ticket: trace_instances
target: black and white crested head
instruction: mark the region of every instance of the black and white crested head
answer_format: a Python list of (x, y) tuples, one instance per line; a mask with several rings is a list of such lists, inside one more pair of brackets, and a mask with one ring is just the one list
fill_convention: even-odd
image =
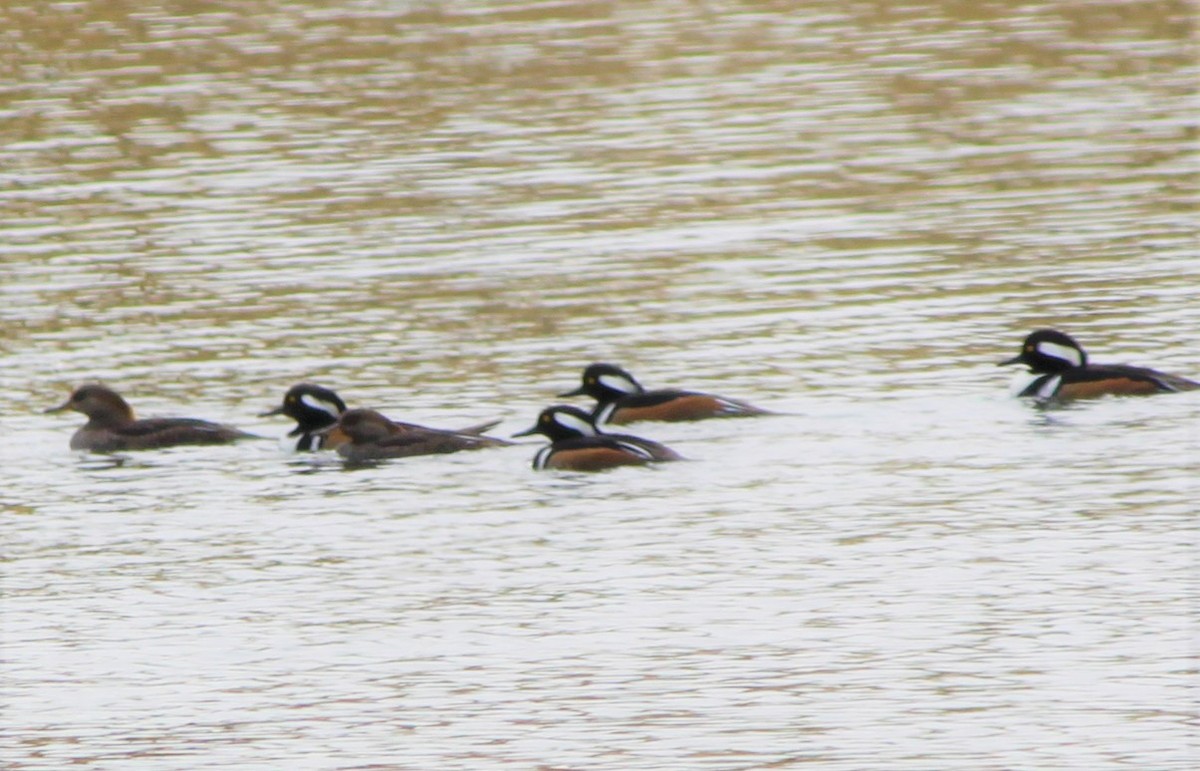
[(559, 432), (583, 436), (594, 436), (600, 433), (592, 421), (590, 414), (575, 407), (563, 405), (547, 410), (543, 413)]
[(629, 395), (643, 393), (644, 389), (629, 372), (618, 366), (606, 363), (593, 363), (584, 370), (581, 387), (559, 395), (561, 396), (588, 395), (603, 403)]
[(335, 420), (348, 409), (342, 399), (334, 391), (318, 386), (308, 385), (301, 390), (297, 391), (297, 401), (302, 407), (312, 411), (321, 412)]
[(1039, 356), (1061, 362), (1063, 367), (1079, 367), (1086, 366), (1087, 360), (1086, 353), (1078, 343), (1067, 334), (1054, 330), (1041, 330), (1030, 335), (1034, 349)]
[(516, 436), (525, 436), (533, 434), (542, 434), (554, 442), (577, 437), (596, 436), (600, 434), (588, 413), (576, 407), (564, 405), (557, 405), (545, 409), (540, 413), (535, 426), (513, 435)]
[(1057, 330), (1043, 329), (1032, 333), (1025, 338), (1020, 355), (1000, 363), (1004, 365), (1022, 363), (1029, 367), (1030, 372), (1047, 374), (1058, 373), (1088, 365), (1086, 353), (1078, 343), (1068, 335)]
[(314, 430), (334, 424), (347, 408), (341, 398), (332, 390), (315, 384), (302, 383), (292, 386), (285, 395), (281, 406), (262, 414), (264, 416), (283, 414), (296, 420), (301, 430)]

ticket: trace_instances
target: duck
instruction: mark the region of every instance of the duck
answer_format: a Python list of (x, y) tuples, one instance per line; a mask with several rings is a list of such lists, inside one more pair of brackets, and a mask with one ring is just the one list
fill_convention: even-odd
[(280, 406), (261, 413), (257, 417), (284, 415), (296, 421), (296, 426), (285, 436), (285, 446), (292, 451), (303, 452), (324, 449), (334, 449), (347, 440), (344, 434), (324, 430), (333, 426), (347, 409), (345, 402), (331, 389), (311, 383), (298, 383), (288, 389)]
[(330, 433), (338, 430), (346, 439), (335, 450), (348, 461), (355, 462), (433, 454), (439, 454), (511, 445), (507, 440), (483, 435), (484, 431), (496, 425), (497, 421), (474, 426), (466, 431), (447, 430), (394, 421), (376, 410), (354, 407), (343, 412), (336, 423), (322, 430)]
[(70, 449), (98, 452), (156, 449), (180, 445), (199, 445), (224, 444), (243, 439), (262, 438), (227, 425), (191, 418), (157, 418), (137, 419), (129, 404), (114, 390), (102, 384), (84, 384), (75, 389), (63, 404), (47, 409), (44, 413), (55, 413), (70, 410), (82, 413), (88, 417), (87, 422), (74, 433), (70, 441)]
[(536, 453), (531, 466), (536, 470), (551, 469), (579, 471), (597, 471), (624, 466), (683, 460), (683, 456), (663, 444), (632, 435), (603, 433), (596, 426), (590, 414), (576, 407), (565, 405), (556, 405), (542, 409), (534, 426), (513, 435), (517, 437), (539, 434), (546, 436), (551, 442)]
[(594, 424), (625, 424), (641, 421), (691, 421), (710, 418), (759, 416), (773, 413), (740, 400), (706, 393), (675, 389), (646, 390), (628, 371), (614, 364), (597, 362), (588, 366), (583, 370), (582, 383), (578, 388), (559, 394), (559, 397), (586, 395), (595, 399), (597, 403), (592, 414)]
[(1038, 329), (1026, 336), (1019, 355), (998, 363), (998, 367), (1024, 363), (1036, 377), (1018, 393), (1022, 397), (1032, 397), (1042, 400), (1068, 400), (1092, 398), (1107, 395), (1138, 395), (1185, 391), (1200, 388), (1200, 383), (1181, 377), (1142, 367), (1119, 364), (1093, 364), (1080, 344), (1068, 334), (1054, 329)]
[[(331, 429), (348, 407), (336, 392), (331, 389), (311, 383), (299, 383), (288, 389), (280, 406), (259, 414), (258, 418), (283, 414), (297, 421), (296, 427), (285, 436), (285, 449), (300, 452), (335, 449), (349, 440), (340, 429)], [(458, 433), (479, 435), (498, 425), (500, 421), (492, 420), (458, 429)]]

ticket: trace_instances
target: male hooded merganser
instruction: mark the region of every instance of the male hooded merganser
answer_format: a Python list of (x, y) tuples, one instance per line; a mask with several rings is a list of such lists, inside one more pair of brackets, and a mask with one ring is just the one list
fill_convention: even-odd
[(284, 396), (281, 406), (259, 414), (259, 418), (282, 414), (296, 421), (296, 427), (287, 434), (289, 449), (297, 451), (312, 451), (322, 449), (333, 449), (346, 440), (345, 436), (339, 432), (327, 432), (323, 430), (336, 423), (347, 407), (343, 400), (331, 389), (308, 383), (301, 383), (291, 387)]
[(513, 435), (524, 436), (539, 433), (549, 438), (551, 443), (538, 451), (533, 460), (533, 468), (539, 470), (548, 468), (581, 471), (595, 471), (627, 465), (640, 465), (652, 462), (682, 460), (682, 456), (664, 445), (635, 436), (600, 433), (589, 414), (575, 407), (561, 405), (543, 409), (533, 427)]
[(594, 363), (584, 370), (581, 386), (558, 396), (589, 395), (598, 401), (591, 416), (597, 425), (605, 423), (622, 424), (645, 420), (656, 421), (688, 421), (709, 418), (765, 415), (771, 412), (741, 401), (705, 393), (671, 389), (645, 390), (628, 371), (612, 364)]
[(260, 438), (229, 426), (192, 418), (160, 418), (136, 419), (128, 403), (113, 390), (99, 384), (89, 384), (77, 388), (64, 404), (44, 411), (50, 413), (71, 409), (89, 417), (87, 423), (75, 432), (70, 441), (70, 449), (105, 452), (162, 448), (177, 445), (220, 444), (246, 438)]
[(1025, 340), (1020, 354), (1013, 358), (999, 363), (1000, 366), (1024, 363), (1037, 377), (1018, 394), (1023, 397), (1029, 396), (1044, 400), (1055, 399), (1067, 400), (1112, 395), (1148, 394), (1189, 390), (1200, 388), (1200, 383), (1147, 368), (1125, 365), (1089, 364), (1087, 356), (1081, 346), (1070, 336), (1057, 330), (1042, 329), (1029, 334)]
[(347, 441), (337, 446), (337, 452), (351, 462), (457, 452), (513, 444), (505, 440), (479, 434), (496, 423), (485, 424), (463, 431), (444, 430), (393, 421), (376, 411), (367, 409), (349, 409), (342, 414), (337, 423), (323, 430), (328, 432), (339, 431), (345, 435)]
[[(297, 425), (288, 435), (287, 448), (297, 451), (331, 450), (348, 441), (348, 437), (339, 429), (330, 429), (347, 409), (346, 404), (333, 390), (309, 383), (302, 383), (292, 386), (285, 395), (281, 406), (259, 414), (259, 418), (282, 414), (297, 420)], [(494, 420), (460, 429), (456, 433), (479, 435), (496, 426), (500, 421)], [(410, 424), (397, 424), (419, 428)]]

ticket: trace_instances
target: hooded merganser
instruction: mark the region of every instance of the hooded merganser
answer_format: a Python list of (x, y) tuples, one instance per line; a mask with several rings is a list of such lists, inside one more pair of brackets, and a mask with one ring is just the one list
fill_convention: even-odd
[(648, 391), (641, 386), (628, 371), (612, 364), (595, 363), (584, 369), (581, 386), (558, 396), (589, 395), (598, 401), (591, 416), (597, 425), (604, 423), (623, 424), (644, 420), (657, 421), (688, 421), (709, 418), (767, 415), (772, 413), (744, 402), (711, 394), (673, 389), (660, 389)]
[(136, 419), (133, 411), (126, 401), (113, 390), (98, 384), (89, 384), (77, 388), (64, 404), (44, 411), (51, 414), (69, 409), (85, 414), (88, 418), (87, 423), (76, 431), (70, 441), (70, 449), (103, 452), (164, 448), (177, 445), (220, 444), (246, 438), (260, 438), (229, 426), (192, 418), (160, 418)]
[(367, 409), (349, 409), (342, 413), (337, 423), (323, 430), (327, 432), (339, 431), (345, 435), (347, 441), (337, 447), (337, 452), (351, 462), (456, 452), (513, 444), (505, 440), (481, 435), (482, 431), (494, 426), (495, 422), (472, 427), (466, 431), (446, 430), (393, 421), (376, 411)]
[(551, 443), (538, 451), (533, 460), (533, 468), (539, 470), (548, 468), (581, 471), (595, 471), (627, 465), (640, 465), (652, 462), (682, 460), (682, 456), (664, 445), (642, 438), (628, 435), (600, 433), (589, 414), (575, 407), (560, 405), (543, 409), (533, 427), (513, 435), (524, 436), (539, 433), (549, 438)]
[[(346, 404), (333, 390), (309, 383), (300, 383), (289, 389), (285, 395), (281, 406), (259, 414), (259, 418), (282, 414), (297, 420), (297, 426), (286, 436), (291, 440), (286, 443), (288, 448), (297, 451), (331, 450), (350, 440), (339, 428), (331, 428), (347, 409)], [(499, 424), (498, 419), (460, 429), (458, 433), (479, 435)], [(397, 424), (418, 428), (409, 424)]]
[(288, 448), (295, 451), (313, 451), (321, 449), (334, 449), (347, 438), (339, 431), (330, 432), (324, 430), (336, 423), (347, 407), (343, 400), (331, 389), (308, 383), (300, 383), (292, 387), (286, 392), (281, 406), (259, 414), (259, 418), (282, 414), (296, 421), (296, 427), (288, 433)]
[(1029, 334), (1025, 340), (1020, 354), (998, 364), (1003, 366), (1021, 363), (1027, 365), (1030, 372), (1039, 375), (1018, 394), (1023, 397), (1029, 396), (1044, 400), (1089, 398), (1107, 395), (1126, 395), (1184, 391), (1200, 388), (1200, 383), (1147, 368), (1125, 365), (1089, 364), (1087, 356), (1082, 347), (1070, 336), (1057, 330), (1043, 329)]

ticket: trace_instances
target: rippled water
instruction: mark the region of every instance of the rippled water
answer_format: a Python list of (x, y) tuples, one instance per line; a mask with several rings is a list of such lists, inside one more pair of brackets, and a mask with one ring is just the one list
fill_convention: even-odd
[[(3, 758), (11, 768), (962, 768), (1195, 768), (1199, 392), (1040, 410), (1008, 397), (1012, 373), (994, 367), (1036, 326), (1063, 327), (1103, 359), (1200, 376), (1193, 31), (1185, 3), (553, 2), (17, 3), (0, 8), (0, 170), (3, 427)], [(398, 418), (448, 426), (501, 417), (501, 435), (523, 428), (594, 359), (620, 361), (651, 386), (684, 385), (747, 399), (785, 414), (763, 419), (633, 427), (680, 450), (691, 462), (593, 475), (532, 472), (535, 444), (347, 470), (333, 457), (286, 456), (272, 442), (105, 457), (66, 449), (79, 416), (40, 415), (79, 383), (98, 378), (123, 391), (141, 414), (194, 414), (278, 437), (287, 424), (257, 417), (298, 380), (314, 380)]]

